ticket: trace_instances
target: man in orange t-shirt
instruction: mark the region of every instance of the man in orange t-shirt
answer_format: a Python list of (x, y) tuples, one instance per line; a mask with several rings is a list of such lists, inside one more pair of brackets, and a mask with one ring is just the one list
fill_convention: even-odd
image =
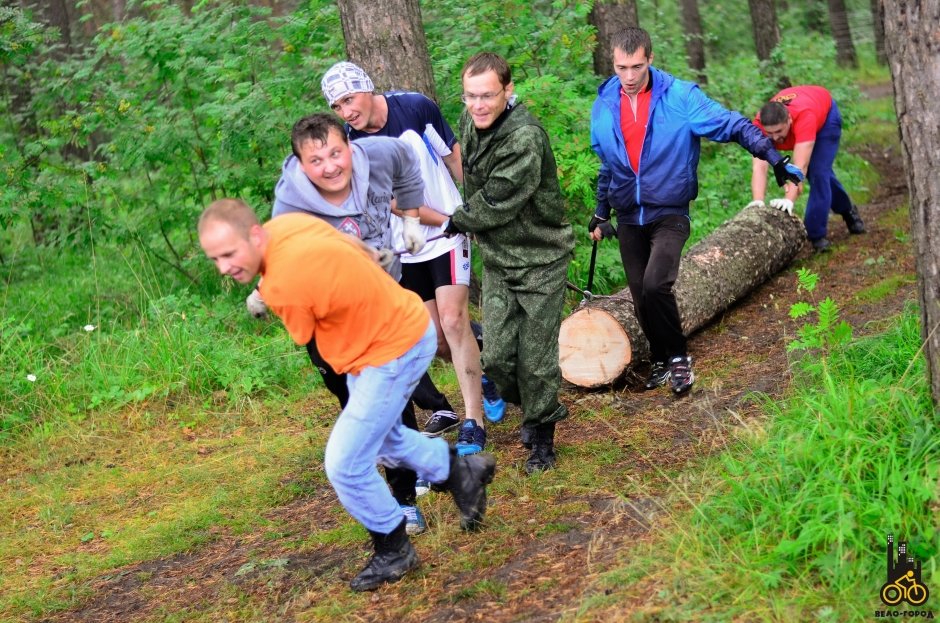
[(346, 373), (350, 397), (330, 433), (323, 466), (342, 506), (371, 533), (375, 553), (365, 568), (349, 583), (354, 590), (373, 590), (386, 582), (395, 582), (419, 563), (406, 531), (406, 522), (398, 505), (379, 473), (375, 464), (406, 467), (452, 495), (460, 510), (462, 528), (473, 529), (482, 521), (486, 503), (486, 487), (495, 473), (495, 458), (485, 453), (459, 457), (442, 439), (426, 437), (404, 426), (399, 414), (437, 350), (436, 330), (419, 296), (400, 287), (378, 264), (379, 252), (316, 217), (299, 213), (278, 216), (262, 227), (252, 209), (240, 200), (224, 199), (212, 203), (201, 215), (198, 228), (201, 247), (220, 272), (246, 285), (262, 274), (261, 295), (272, 311), (281, 318), (294, 342), (303, 346), (315, 338), (322, 356), (338, 373)]
[[(831, 245), (826, 236), (830, 209), (841, 216), (851, 234), (860, 234), (866, 231), (865, 226), (850, 198), (833, 171), (833, 164), (838, 151), (842, 128), (842, 119), (837, 105), (828, 90), (819, 86), (806, 85), (792, 87), (782, 90), (763, 106), (755, 119), (755, 124), (773, 141), (777, 150), (793, 150), (792, 163), (803, 171), (811, 188), (804, 215), (807, 236), (817, 252), (827, 251)], [(754, 158), (752, 169), (752, 201), (747, 207), (764, 204), (767, 179), (767, 162)], [(784, 198), (770, 200), (770, 206), (792, 213), (793, 203), (802, 191), (802, 185), (786, 185)]]

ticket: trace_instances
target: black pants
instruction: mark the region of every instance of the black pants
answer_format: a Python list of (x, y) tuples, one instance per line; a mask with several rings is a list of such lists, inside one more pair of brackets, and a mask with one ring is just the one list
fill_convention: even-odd
[(646, 225), (619, 225), (617, 231), (621, 256), (639, 323), (650, 344), (651, 361), (667, 361), (671, 357), (687, 355), (687, 344), (682, 328), (673, 288), (678, 272), (682, 249), (690, 234), (690, 222), (687, 216), (667, 216)]
[[(425, 372), (411, 398), (406, 404), (402, 414), (402, 421), (405, 426), (413, 430), (419, 430), (414, 409), (416, 403), (421, 409), (440, 410), (452, 410), (451, 406), (444, 395), (438, 391), (429, 375)], [(327, 388), (338, 400), (341, 408), (346, 407), (349, 397), (345, 374), (338, 374), (319, 354), (315, 343), (312, 339), (306, 346), (309, 358), (320, 373)], [(415, 472), (404, 468), (386, 468), (385, 473), (394, 497), (399, 504), (413, 506), (416, 502), (415, 486), (417, 479)]]

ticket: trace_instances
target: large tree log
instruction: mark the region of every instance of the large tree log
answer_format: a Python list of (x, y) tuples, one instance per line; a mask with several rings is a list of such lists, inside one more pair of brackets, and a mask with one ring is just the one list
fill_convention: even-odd
[[(679, 273), (674, 289), (685, 336), (693, 333), (790, 263), (803, 246), (806, 235), (802, 220), (769, 207), (744, 209), (689, 250), (680, 263)], [(611, 383), (627, 372), (634, 363), (649, 358), (649, 345), (636, 320), (629, 288), (615, 295), (585, 301), (582, 306), (562, 322), (559, 340), (562, 377), (581, 387), (597, 387)]]

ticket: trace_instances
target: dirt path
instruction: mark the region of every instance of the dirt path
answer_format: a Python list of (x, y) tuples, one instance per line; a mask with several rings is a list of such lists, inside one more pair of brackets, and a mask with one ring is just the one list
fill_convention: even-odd
[[(540, 533), (533, 525), (541, 503), (521, 497), (511, 500), (515, 519), (501, 564), (488, 566), (485, 578), (500, 590), (480, 590), (480, 573), (455, 568), (447, 547), (418, 544), (426, 573), (423, 581), (404, 581), (365, 597), (353, 621), (407, 620), (437, 622), (470, 620), (548, 622), (575, 611), (595, 578), (645, 534), (660, 504), (657, 494), (640, 498), (617, 495), (617, 484), (676, 469), (722, 448), (725, 427), (715, 423), (760, 415), (752, 391), (778, 396), (790, 381), (785, 348), (796, 327), (787, 318), (788, 307), (798, 299), (794, 269), (805, 265), (820, 274), (820, 297), (833, 296), (857, 334), (867, 333), (866, 324), (896, 315), (915, 294), (912, 282), (873, 302), (855, 296), (892, 275), (913, 275), (914, 265), (904, 233), (909, 225), (894, 210), (907, 201), (899, 157), (871, 147), (862, 154), (880, 173), (883, 179), (870, 203), (859, 207), (870, 233), (850, 238), (839, 221), (831, 221), (830, 236), (837, 250), (826, 257), (815, 257), (805, 248), (794, 265), (771, 280), (690, 340), (699, 380), (691, 395), (675, 400), (667, 391), (641, 392), (630, 386), (596, 393), (565, 392), (573, 417), (559, 429), (560, 470), (576, 447), (593, 442), (618, 444), (626, 458), (604, 467), (607, 477), (594, 494), (548, 493), (549, 504), (580, 509), (566, 514), (564, 531)], [(135, 565), (97, 580), (83, 608), (59, 614), (47, 621), (137, 621), (159, 616), (159, 612), (199, 612), (206, 604), (232, 603), (232, 611), (246, 611), (231, 587), (249, 596), (260, 621), (313, 620), (304, 613), (318, 597), (347, 590), (337, 584), (336, 575), (347, 576), (364, 560), (364, 545), (328, 545), (299, 556), (285, 544), (312, 529), (327, 530), (337, 517), (321, 510), (337, 503), (331, 492), (324, 489), (270, 513), (281, 526), (279, 539), (256, 533), (238, 537), (223, 535), (197, 552)], [(526, 457), (511, 426), (491, 428), (491, 442), (502, 451), (503, 469), (514, 470)], [(452, 551), (465, 555), (474, 547), (472, 539), (451, 542)], [(615, 423), (588, 415), (603, 409), (622, 415)], [(259, 559), (278, 572), (252, 566)], [(297, 587), (311, 587), (306, 596)]]

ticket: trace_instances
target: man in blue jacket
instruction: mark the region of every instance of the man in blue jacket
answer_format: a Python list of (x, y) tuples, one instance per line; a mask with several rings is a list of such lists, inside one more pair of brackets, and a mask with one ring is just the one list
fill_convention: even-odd
[[(678, 395), (690, 390), (695, 379), (673, 290), (683, 246), (690, 235), (689, 203), (698, 195), (697, 168), (702, 137), (718, 142), (737, 142), (755, 157), (766, 160), (773, 167), (778, 185), (802, 183), (803, 173), (775, 150), (771, 141), (743, 115), (727, 110), (709, 98), (694, 83), (683, 81), (653, 67), (652, 43), (646, 30), (629, 26), (612, 37), (611, 46), (615, 74), (600, 86), (592, 110), (591, 133), (592, 147), (600, 158), (596, 211), (588, 226), (593, 241), (616, 235), (638, 321), (650, 344), (652, 368), (644, 387), (652, 389), (671, 381), (672, 391)], [(616, 231), (609, 222), (611, 210), (617, 211)]]

